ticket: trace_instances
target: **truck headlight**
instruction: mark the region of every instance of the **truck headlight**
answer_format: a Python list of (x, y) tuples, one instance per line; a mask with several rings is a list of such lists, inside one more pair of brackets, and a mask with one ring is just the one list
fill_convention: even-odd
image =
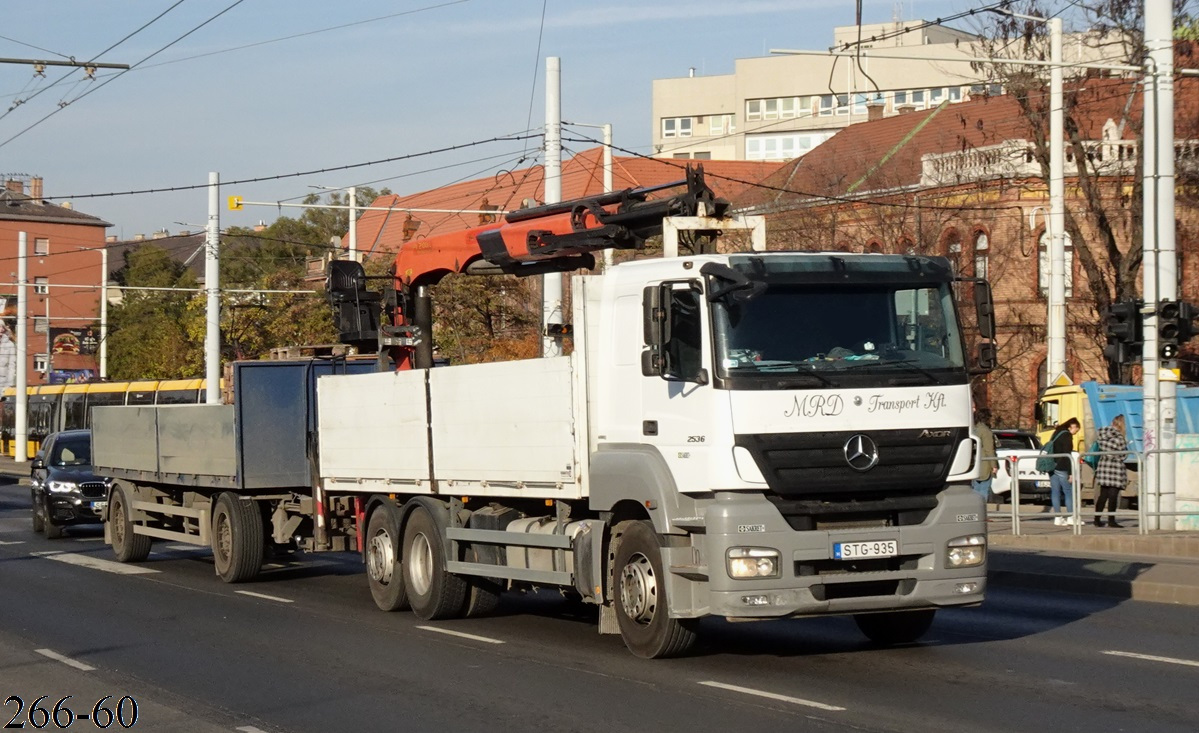
[(77, 486), (76, 482), (52, 480), (47, 483), (47, 488), (54, 493), (68, 493), (76, 490)]
[(780, 577), (779, 551), (774, 549), (751, 547), (732, 547), (727, 550), (727, 568), (730, 577), (735, 579), (774, 578)]
[(986, 536), (981, 534), (975, 534), (951, 539), (947, 544), (947, 560), (949, 568), (958, 568), (978, 566), (984, 562), (986, 550)]

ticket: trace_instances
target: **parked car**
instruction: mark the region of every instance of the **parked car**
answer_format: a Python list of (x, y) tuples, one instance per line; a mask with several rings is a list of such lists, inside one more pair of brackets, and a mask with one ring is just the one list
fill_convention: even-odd
[(993, 429), (998, 461), (998, 471), (992, 484), (991, 492), (998, 497), (1009, 497), (1012, 487), (1012, 476), (1014, 471), (1019, 482), (1019, 494), (1022, 502), (1048, 500), (1050, 496), (1050, 484), (1049, 475), (1035, 471), (1036, 456), (1040, 453), (1041, 445), (1037, 435), (1029, 431), (1014, 429)]
[(62, 537), (64, 527), (71, 525), (100, 523), (102, 510), (106, 507), (111, 480), (93, 475), (91, 461), (91, 430), (69, 430), (49, 435), (31, 462), (32, 523), (34, 531), (45, 533), (49, 539)]

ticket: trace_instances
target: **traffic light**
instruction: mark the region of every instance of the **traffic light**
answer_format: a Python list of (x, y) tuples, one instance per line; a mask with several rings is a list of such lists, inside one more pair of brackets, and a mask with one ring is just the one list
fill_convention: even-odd
[(1157, 306), (1157, 320), (1159, 353), (1162, 359), (1174, 359), (1178, 354), (1181, 342), (1180, 337), (1182, 333), (1181, 309), (1179, 301), (1163, 300)]
[(1106, 317), (1107, 335), (1109, 339), (1120, 343), (1129, 344), (1142, 342), (1142, 320), (1139, 311), (1139, 304), (1134, 301), (1120, 301), (1111, 304), (1107, 311)]

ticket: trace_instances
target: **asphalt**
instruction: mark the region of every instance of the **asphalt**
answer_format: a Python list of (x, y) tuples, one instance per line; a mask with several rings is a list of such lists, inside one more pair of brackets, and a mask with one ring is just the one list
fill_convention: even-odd
[[(1089, 506), (1083, 516), (1087, 521), (1076, 534), (1073, 527), (1055, 526), (1044, 507), (1022, 506), (1020, 514), (1020, 535), (1012, 532), (1011, 506), (991, 504), (989, 508), (990, 579), (993, 583), (1030, 589), (1050, 590), (1154, 602), (1199, 606), (1199, 531), (1140, 531), (1134, 512), (1123, 512), (1119, 519), (1124, 528), (1097, 527), (1090, 523)], [(29, 473), (28, 463), (19, 464), (9, 457), (0, 455), (0, 475), (27, 479)]]

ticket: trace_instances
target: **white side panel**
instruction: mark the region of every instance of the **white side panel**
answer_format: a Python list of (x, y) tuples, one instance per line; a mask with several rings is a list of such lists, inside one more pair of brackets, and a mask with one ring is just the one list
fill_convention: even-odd
[(338, 490), (352, 489), (354, 484), (360, 484), (363, 490), (385, 491), (392, 490), (387, 482), (391, 481), (428, 488), (428, 444), (424, 370), (353, 375), (322, 376), (318, 381), (320, 475), (327, 488)]
[(443, 493), (520, 494), (529, 489), (562, 490), (561, 498), (581, 496), (580, 470), (575, 454), (571, 357), (557, 357), (510, 362), (439, 368), (430, 372), (435, 472)]

